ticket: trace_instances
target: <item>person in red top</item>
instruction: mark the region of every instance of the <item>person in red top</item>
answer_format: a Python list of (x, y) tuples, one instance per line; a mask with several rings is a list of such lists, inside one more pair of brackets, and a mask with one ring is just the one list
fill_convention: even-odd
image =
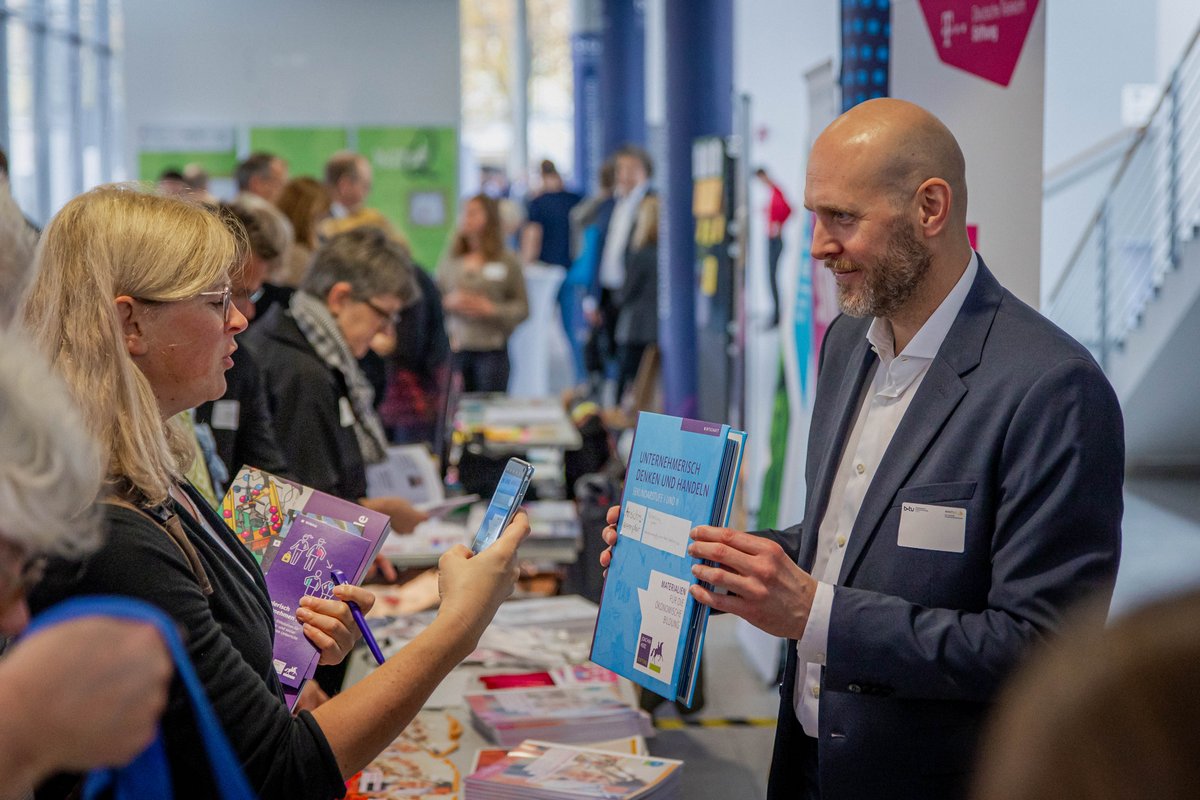
[(782, 230), (784, 224), (791, 215), (792, 210), (784, 194), (777, 184), (772, 180), (764, 169), (759, 167), (754, 174), (771, 191), (771, 197), (767, 207), (768, 255), (770, 286), (773, 299), (773, 315), (770, 327), (775, 328), (779, 322), (779, 294), (777, 276), (779, 260), (783, 249)]

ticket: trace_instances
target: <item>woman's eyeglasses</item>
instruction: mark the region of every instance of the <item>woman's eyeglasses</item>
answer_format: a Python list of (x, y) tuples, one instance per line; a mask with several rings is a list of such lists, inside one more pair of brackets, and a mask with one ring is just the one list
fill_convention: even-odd
[(221, 298), (223, 319), (226, 324), (229, 322), (232, 293), (232, 287), (227, 285), (221, 290), (217, 290), (197, 293), (201, 297), (215, 297), (219, 296)]
[[(230, 311), (232, 304), (232, 300), (233, 290), (231, 285), (226, 285), (223, 289), (201, 292), (197, 293), (196, 297), (209, 298), (220, 297), (221, 301), (222, 315), (222, 319), (227, 326), (230, 319)], [(161, 300), (139, 297), (133, 297), (139, 302), (158, 305), (180, 301), (172, 300)]]

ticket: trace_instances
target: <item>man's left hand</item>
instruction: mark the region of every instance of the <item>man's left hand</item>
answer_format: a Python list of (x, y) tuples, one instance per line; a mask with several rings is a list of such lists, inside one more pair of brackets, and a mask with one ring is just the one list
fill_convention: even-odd
[(776, 542), (733, 529), (701, 526), (691, 532), (693, 540), (688, 549), (689, 555), (714, 562), (716, 566), (701, 564), (692, 567), (693, 575), (719, 589), (729, 590), (730, 594), (719, 594), (697, 585), (691, 587), (692, 597), (713, 609), (737, 615), (764, 631), (783, 638), (801, 639), (807, 622), (818, 582), (801, 569)]

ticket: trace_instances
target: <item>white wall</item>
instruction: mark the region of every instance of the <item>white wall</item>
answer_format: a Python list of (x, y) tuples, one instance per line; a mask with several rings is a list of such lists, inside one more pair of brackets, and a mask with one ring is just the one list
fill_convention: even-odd
[(954, 132), (966, 159), (969, 194), (967, 222), (979, 226), (979, 250), (1001, 283), (1023, 300), (1037, 308), (1040, 302), (1041, 206), (1045, 48), (1045, 3), (1039, 3), (1010, 83), (1006, 88), (941, 62), (917, 0), (896, 0), (892, 6), (892, 57), (890, 67), (891, 95), (918, 103), (938, 116)]
[(141, 125), (304, 125), (409, 124), (458, 125), (460, 72), (458, 0), (208, 0), (184, 2), (125, 0), (125, 75), (129, 164), (136, 164), (137, 135)]
[[(1046, 7), (1045, 167), (1053, 168), (1099, 141), (1121, 130), (1121, 90), (1125, 84), (1156, 83), (1156, 29), (1158, 16), (1153, 2), (1131, 3), (1121, 0), (1041, 0)], [(1185, 4), (1196, 0), (1180, 0)]]
[[(1121, 94), (1124, 85), (1157, 83), (1156, 58), (1158, 28), (1164, 12), (1151, 3), (1129, 3), (1122, 0), (1042, 0), (1046, 5), (1046, 45), (1044, 169), (1054, 171), (1081, 153), (1122, 131)], [(1060, 183), (1043, 199), (1042, 296), (1046, 301), (1095, 212), (1115, 173), (1121, 151), (1117, 148), (1112, 159), (1091, 163), (1075, 173), (1075, 180)], [(1173, 1), (1179, 5), (1195, 4), (1195, 0), (1159, 0), (1159, 8)]]
[(1184, 49), (1195, 33), (1200, 22), (1200, 3), (1195, 0), (1158, 0), (1157, 38), (1157, 83), (1164, 84), (1169, 79), (1170, 73), (1181, 57)]
[[(1200, 3), (1195, 0), (1159, 0), (1135, 4), (1122, 0), (1050, 0), (1047, 4), (1046, 99), (1044, 167), (1051, 171), (1091, 146), (1121, 131), (1121, 88), (1128, 84), (1152, 84), (1163, 87), (1200, 23)], [(1043, 217), (1043, 290), (1050, 290), (1110, 185), (1117, 161), (1109, 161), (1067, 187), (1047, 197)]]

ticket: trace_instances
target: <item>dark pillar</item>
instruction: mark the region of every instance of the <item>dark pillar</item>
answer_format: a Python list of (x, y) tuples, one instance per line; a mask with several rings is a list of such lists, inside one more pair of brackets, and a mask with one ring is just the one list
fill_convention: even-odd
[(589, 195), (594, 191), (598, 172), (605, 156), (604, 117), (601, 74), (603, 49), (603, 12), (601, 0), (575, 0), (573, 5), (572, 34), (571, 42), (575, 106), (574, 111), (575, 155), (574, 182), (579, 191)]
[(600, 85), (602, 97), (604, 132), (604, 154), (609, 154), (626, 142), (645, 146), (646, 138), (645, 93), (645, 16), (643, 0), (603, 0), (603, 24)]
[[(732, 0), (658, 0), (663, 6), (662, 26), (655, 26), (655, 34), (663, 37), (664, 117), (649, 130), (656, 163), (655, 181), (662, 199), (659, 248), (660, 347), (662, 351), (664, 402), (666, 413), (692, 417), (700, 413), (698, 364), (727, 365), (729, 303), (718, 309), (712, 305), (713, 298), (700, 297), (694, 243), (695, 225), (692, 213), (692, 147), (695, 139), (704, 136), (729, 136), (732, 132)], [(728, 381), (702, 388), (706, 396), (728, 398)], [(723, 399), (719, 404), (704, 402), (704, 409), (725, 408)], [(697, 304), (704, 310), (697, 325)], [(724, 416), (724, 409), (713, 416)]]

